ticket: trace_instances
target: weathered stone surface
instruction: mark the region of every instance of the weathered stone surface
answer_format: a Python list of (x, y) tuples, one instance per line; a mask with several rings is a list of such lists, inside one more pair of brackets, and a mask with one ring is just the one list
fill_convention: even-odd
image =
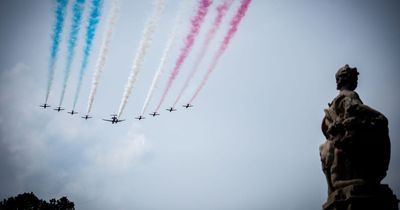
[(389, 186), (381, 184), (377, 185), (372, 185), (360, 184), (362, 185), (353, 184), (336, 190), (330, 194), (326, 202), (323, 206), (323, 210), (355, 210), (353, 209), (362, 210), (391, 210), (398, 209), (398, 202), (395, 196)]
[[(324, 110), (325, 116), (322, 122), (322, 131), (326, 139), (325, 143), (320, 146), (320, 155), (322, 164), (322, 168), (327, 180), (328, 188), (328, 201), (324, 204), (323, 208), (327, 210), (336, 210), (343, 209), (347, 210), (370, 209), (398, 209), (398, 201), (388, 186), (379, 184), (386, 175), (390, 159), (390, 143), (387, 118), (382, 114), (364, 104), (355, 90), (357, 86), (358, 78), (358, 73), (356, 68), (350, 68), (347, 64), (336, 73), (337, 88), (339, 92), (338, 96), (330, 103), (328, 108)], [(383, 208), (375, 208), (379, 206)]]

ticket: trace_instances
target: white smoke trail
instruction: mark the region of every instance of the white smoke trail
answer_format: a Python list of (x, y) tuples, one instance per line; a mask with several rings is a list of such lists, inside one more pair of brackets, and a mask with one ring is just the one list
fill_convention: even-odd
[(189, 7), (189, 0), (185, 0), (181, 3), (179, 11), (175, 19), (173, 28), (172, 29), (170, 33), (169, 38), (163, 52), (160, 62), (149, 89), (142, 108), (141, 115), (143, 115), (146, 111), (154, 94), (154, 93), (158, 86), (161, 76), (163, 73), (165, 69), (170, 56), (172, 50), (176, 43), (177, 39), (179, 36), (182, 30), (183, 20), (184, 15), (188, 9)]
[(100, 80), (107, 58), (109, 45), (111, 41), (112, 36), (114, 27), (115, 25), (119, 10), (119, 0), (113, 0), (112, 3), (112, 8), (110, 16), (107, 27), (105, 31), (105, 34), (100, 51), (100, 52), (96, 65), (95, 71), (93, 75), (91, 88), (88, 100), (87, 114), (89, 114), (92, 108), (93, 103), (94, 99)]
[(127, 103), (128, 99), (132, 92), (133, 87), (137, 79), (142, 66), (144, 61), (145, 56), (152, 42), (153, 35), (164, 10), (165, 4), (165, 0), (156, 0), (154, 6), (155, 4), (154, 12), (147, 22), (144, 29), (142, 34), (142, 38), (140, 42), (136, 53), (128, 80), (125, 86), (125, 89), (122, 97), (117, 116), (119, 119)]

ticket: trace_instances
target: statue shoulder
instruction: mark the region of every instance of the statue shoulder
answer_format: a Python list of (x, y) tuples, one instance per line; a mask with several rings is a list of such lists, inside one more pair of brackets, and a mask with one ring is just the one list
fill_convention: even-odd
[(348, 90), (344, 90), (340, 91), (338, 96), (339, 96), (355, 99), (360, 99), (360, 98), (357, 92), (356, 91)]
[(334, 98), (331, 104), (337, 106), (340, 104), (341, 104), (346, 101), (352, 103), (358, 103), (363, 104), (363, 103), (360, 98), (357, 92), (349, 90), (341, 90), (338, 95)]

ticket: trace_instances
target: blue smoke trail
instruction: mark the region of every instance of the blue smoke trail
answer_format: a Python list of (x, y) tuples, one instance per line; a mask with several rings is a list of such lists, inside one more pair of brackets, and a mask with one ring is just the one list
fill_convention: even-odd
[(57, 56), (60, 40), (61, 32), (62, 32), (66, 9), (68, 1), (66, 0), (57, 0), (56, 3), (57, 3), (55, 13), (56, 18), (55, 23), (53, 27), (52, 42), (50, 58), (48, 70), (47, 92), (46, 93), (45, 103), (47, 103), (51, 89), (53, 81), (54, 75), (54, 67), (56, 62)]
[(96, 29), (100, 19), (101, 13), (102, 4), (103, 0), (92, 0), (92, 5), (90, 14), (86, 31), (86, 38), (83, 57), (78, 77), (78, 81), (75, 94), (73, 105), (73, 109), (75, 109), (76, 104), (78, 100), (82, 83), (84, 75), (85, 74), (88, 63), (88, 59), (90, 55), (93, 40), (95, 36)]
[(73, 15), (71, 27), (69, 36), (67, 52), (67, 58), (65, 70), (63, 83), (62, 90), (60, 98), (59, 106), (61, 106), (63, 101), (69, 78), (71, 70), (71, 65), (73, 60), (74, 54), (74, 50), (76, 46), (77, 41), (77, 37), (79, 33), (81, 18), (82, 20), (82, 15), (84, 7), (85, 0), (76, 0), (73, 6)]

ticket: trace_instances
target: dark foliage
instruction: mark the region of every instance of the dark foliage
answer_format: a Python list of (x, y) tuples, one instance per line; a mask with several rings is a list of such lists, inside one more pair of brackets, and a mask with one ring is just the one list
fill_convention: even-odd
[(75, 210), (74, 205), (74, 203), (68, 200), (67, 197), (61, 197), (61, 198), (57, 200), (53, 198), (48, 202), (44, 200), (42, 200), (38, 198), (31, 192), (32, 193), (26, 193), (20, 194), (15, 197), (11, 197), (2, 201), (0, 201), (0, 210)]

